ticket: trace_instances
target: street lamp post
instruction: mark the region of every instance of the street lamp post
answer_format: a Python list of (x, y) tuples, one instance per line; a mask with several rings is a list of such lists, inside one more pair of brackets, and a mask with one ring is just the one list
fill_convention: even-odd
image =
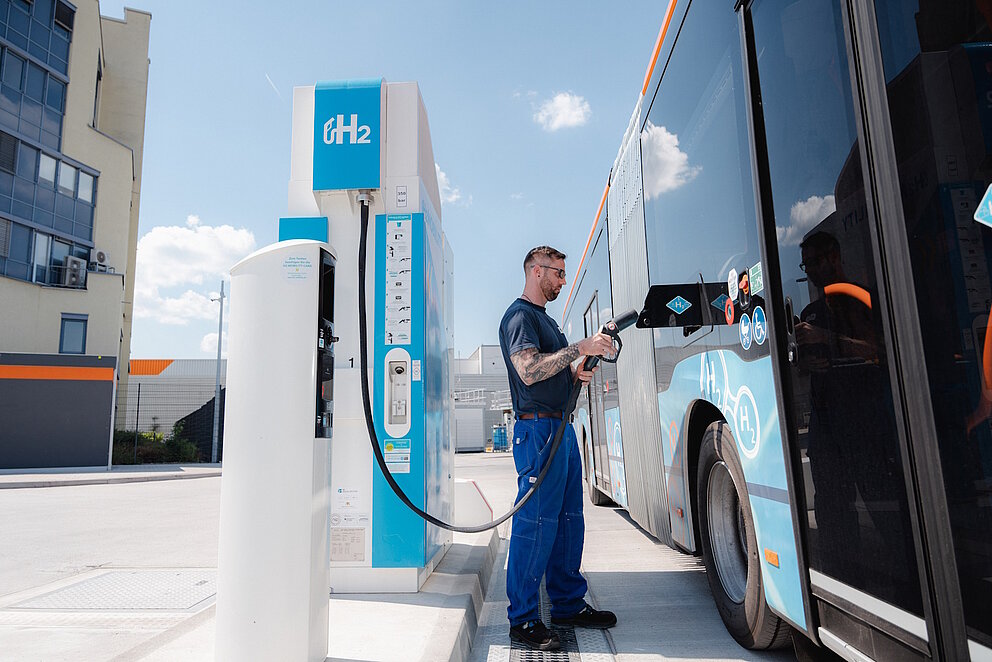
[(224, 301), (225, 297), (224, 290), (224, 283), (222, 279), (219, 297), (210, 300), (220, 302), (220, 309), (217, 342), (217, 356), (215, 390), (215, 396), (211, 453), (211, 462), (216, 464), (218, 457), (219, 424), (220, 412), (220, 391), (221, 363), (222, 337), (223, 313)]

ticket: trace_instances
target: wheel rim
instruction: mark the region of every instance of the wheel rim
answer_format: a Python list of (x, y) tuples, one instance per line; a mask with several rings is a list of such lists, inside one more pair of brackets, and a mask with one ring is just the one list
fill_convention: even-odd
[(747, 578), (747, 545), (743, 511), (736, 488), (728, 468), (724, 462), (717, 462), (710, 471), (707, 486), (707, 507), (709, 538), (713, 559), (720, 581), (727, 596), (736, 603), (743, 603), (746, 594)]

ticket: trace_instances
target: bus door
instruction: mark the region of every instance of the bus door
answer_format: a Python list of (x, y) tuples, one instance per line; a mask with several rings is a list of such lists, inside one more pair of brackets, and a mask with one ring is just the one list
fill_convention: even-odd
[[(819, 638), (839, 637), (874, 659), (902, 659), (907, 652), (929, 653), (919, 562), (920, 551), (907, 484), (907, 450), (898, 389), (893, 389), (893, 321), (887, 314), (887, 278), (879, 270), (878, 219), (866, 190), (860, 105), (849, 66), (848, 13), (839, 0), (754, 0), (745, 10), (762, 224), (773, 291), (769, 295), (785, 426), (791, 450), (794, 489), (801, 495), (800, 525), (805, 546)], [(870, 627), (852, 624), (852, 613)]]
[[(592, 460), (587, 464), (590, 470), (589, 480), (607, 494), (611, 494), (610, 466), (608, 457), (603, 402), (603, 370), (599, 369), (586, 387), (589, 404), (590, 430), (592, 438), (589, 445)], [(595, 334), (601, 327), (597, 290), (593, 296), (583, 316), (585, 337)]]

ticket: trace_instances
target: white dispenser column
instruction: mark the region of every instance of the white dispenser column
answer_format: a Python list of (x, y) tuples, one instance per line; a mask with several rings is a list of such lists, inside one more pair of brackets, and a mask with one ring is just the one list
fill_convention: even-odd
[(216, 627), (216, 659), (221, 661), (266, 660), (325, 660), (328, 647), (329, 556), (328, 532), (330, 463), (329, 442), (333, 395), (333, 259), (323, 242), (289, 241), (268, 246), (241, 261), (231, 271), (231, 306), (220, 523), (218, 588)]

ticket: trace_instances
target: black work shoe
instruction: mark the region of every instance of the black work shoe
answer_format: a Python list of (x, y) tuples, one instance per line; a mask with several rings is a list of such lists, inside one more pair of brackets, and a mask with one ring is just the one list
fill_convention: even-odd
[(560, 647), (560, 640), (558, 636), (547, 628), (541, 620), (522, 623), (515, 626), (511, 626), (509, 633), (511, 640), (517, 641), (534, 650), (558, 650)]
[(617, 624), (617, 620), (616, 616), (613, 612), (596, 610), (587, 604), (584, 608), (574, 615), (567, 617), (552, 617), (551, 621), (555, 625), (568, 625), (576, 627), (603, 629), (611, 628)]

